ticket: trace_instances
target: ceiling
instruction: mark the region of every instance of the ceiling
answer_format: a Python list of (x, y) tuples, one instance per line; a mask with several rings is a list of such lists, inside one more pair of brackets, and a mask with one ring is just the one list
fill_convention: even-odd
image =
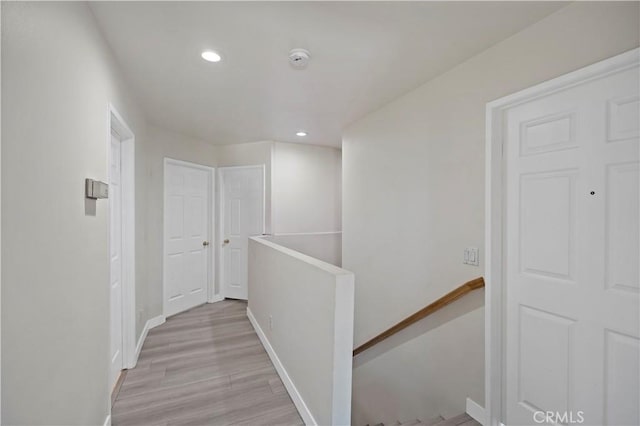
[[(348, 124), (562, 7), (566, 3), (538, 2), (177, 2), (89, 2), (91, 7), (129, 82), (151, 123), (215, 144), (224, 144), (271, 140), (340, 146), (342, 130)], [(313, 57), (306, 70), (294, 70), (288, 63), (288, 51), (298, 47), (307, 48)], [(207, 63), (199, 55), (206, 49), (216, 50), (224, 58), (218, 63)], [(295, 135), (300, 129), (309, 133), (304, 139)]]

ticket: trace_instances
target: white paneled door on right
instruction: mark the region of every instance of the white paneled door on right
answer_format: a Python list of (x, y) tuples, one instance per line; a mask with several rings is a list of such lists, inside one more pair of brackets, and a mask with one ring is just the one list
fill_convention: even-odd
[(264, 231), (264, 166), (247, 166), (245, 167), (226, 167), (220, 169), (221, 185), (222, 216), (221, 221), (221, 236), (222, 242), (220, 263), (221, 267), (221, 280), (223, 293), (226, 298), (242, 299), (246, 300), (248, 296), (248, 237), (262, 235)]
[(208, 297), (208, 285), (213, 257), (209, 244), (211, 231), (213, 226), (212, 213), (211, 169), (198, 165), (167, 160), (165, 164), (165, 228), (164, 245), (165, 249), (164, 262), (164, 309), (166, 317), (207, 302)]
[(529, 425), (538, 423), (608, 425), (639, 425), (640, 379), (639, 252), (639, 182), (639, 69), (634, 66), (507, 109), (503, 119), (506, 190), (505, 213), (506, 351), (505, 382), (506, 425)]

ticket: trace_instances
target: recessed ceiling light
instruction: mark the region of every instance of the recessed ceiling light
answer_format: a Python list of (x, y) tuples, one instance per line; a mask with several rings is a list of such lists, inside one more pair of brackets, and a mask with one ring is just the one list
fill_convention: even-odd
[(217, 53), (213, 51), (208, 50), (202, 52), (201, 57), (205, 60), (209, 62), (218, 62), (221, 60), (221, 56)]
[(300, 131), (296, 133), (296, 136), (302, 137), (307, 136), (307, 133), (303, 131)]

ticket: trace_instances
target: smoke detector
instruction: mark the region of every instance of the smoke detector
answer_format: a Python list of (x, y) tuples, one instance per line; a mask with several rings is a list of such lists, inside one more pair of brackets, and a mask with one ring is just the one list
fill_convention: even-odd
[(301, 48), (294, 48), (289, 53), (289, 61), (292, 66), (297, 69), (304, 69), (308, 64), (311, 57), (309, 51), (305, 49)]

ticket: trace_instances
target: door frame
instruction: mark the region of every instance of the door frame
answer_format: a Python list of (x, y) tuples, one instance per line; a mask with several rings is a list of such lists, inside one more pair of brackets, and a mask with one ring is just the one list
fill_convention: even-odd
[(506, 374), (503, 362), (505, 346), (504, 335), (506, 329), (505, 314), (506, 305), (505, 262), (503, 247), (505, 243), (504, 224), (505, 208), (504, 195), (506, 182), (504, 178), (505, 162), (503, 155), (503, 115), (506, 110), (519, 104), (543, 97), (637, 66), (640, 62), (640, 47), (618, 55), (493, 101), (486, 104), (485, 180), (485, 254), (484, 258), (485, 284), (485, 426), (499, 426), (504, 418), (504, 394)]
[[(135, 245), (135, 135), (124, 119), (113, 105), (109, 104), (108, 108), (107, 157), (107, 174), (110, 170), (111, 148), (110, 150), (112, 130), (119, 136), (121, 145), (121, 193), (122, 223), (122, 329), (123, 370), (135, 367), (136, 361), (136, 338), (135, 334), (136, 322), (135, 308), (136, 270)], [(108, 236), (110, 234), (110, 217), (107, 221)], [(108, 241), (108, 249), (110, 254), (110, 241)]]
[[(215, 176), (215, 168), (210, 166), (164, 157), (163, 164), (163, 183), (162, 187), (163, 193), (163, 208), (162, 212), (163, 218), (162, 247), (162, 303), (163, 315), (166, 316), (166, 297), (167, 293), (166, 286), (166, 265), (165, 258), (167, 254), (166, 249), (167, 222), (166, 217), (166, 180), (167, 166), (171, 164), (202, 170), (207, 172), (209, 176), (209, 196), (210, 200), (207, 211), (209, 219), (207, 222), (207, 228), (208, 241), (214, 241), (215, 237), (215, 185), (216, 181)], [(222, 300), (216, 297), (214, 285), (216, 268), (215, 267), (216, 250), (213, 243), (208, 246), (213, 250), (207, 258), (207, 303), (211, 303)]]
[(224, 267), (223, 263), (224, 257), (222, 248), (224, 231), (224, 214), (225, 206), (224, 180), (223, 171), (233, 169), (261, 169), (263, 178), (262, 199), (262, 208), (263, 212), (262, 217), (262, 235), (265, 235), (266, 229), (266, 164), (259, 164), (257, 165), (228, 166), (218, 167), (218, 195), (219, 199), (218, 206), (218, 238), (216, 241), (218, 269), (218, 281), (219, 285), (218, 292), (220, 299), (224, 299), (225, 295), (224, 288)]

